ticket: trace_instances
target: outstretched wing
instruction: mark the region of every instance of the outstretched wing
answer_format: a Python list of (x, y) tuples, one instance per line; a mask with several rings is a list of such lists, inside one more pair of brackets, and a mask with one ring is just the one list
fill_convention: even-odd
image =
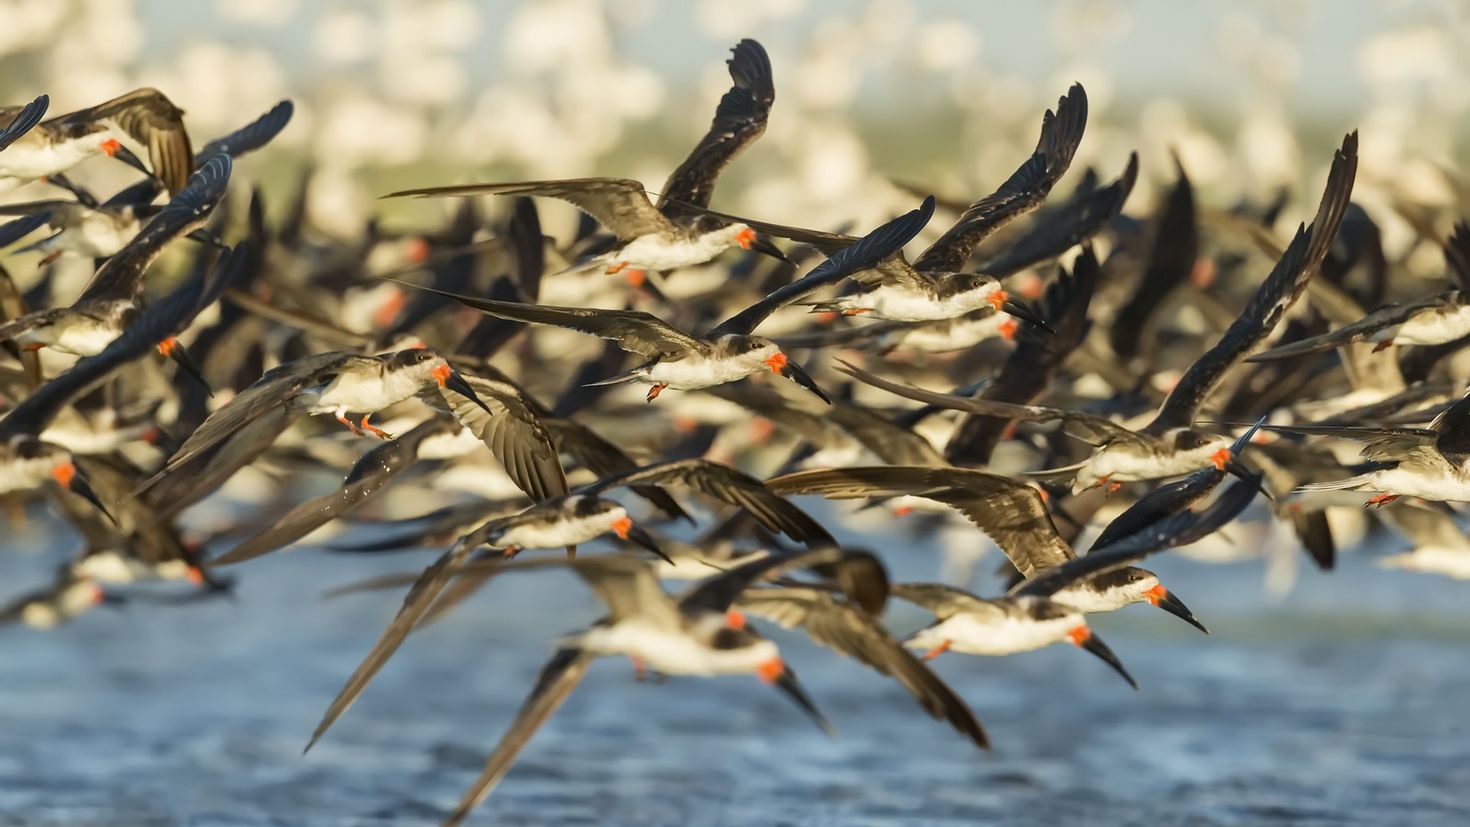
[(733, 55), (727, 62), (734, 85), (722, 97), (709, 130), (684, 161), (665, 182), (657, 207), (668, 218), (699, 215), (697, 211), (686, 209), (683, 205), (708, 206), (719, 174), (738, 153), (764, 132), (775, 95), (770, 60), (761, 44), (751, 39), (743, 39), (732, 49)]
[(153, 174), (162, 181), (170, 193), (177, 194), (184, 188), (194, 165), (190, 140), (183, 122), (184, 113), (157, 89), (145, 87), (132, 91), (103, 103), (62, 116), (52, 123), (76, 124), (111, 121), (131, 137), (147, 147)]
[(847, 499), (911, 495), (937, 501), (957, 510), (998, 545), (1023, 576), (1030, 577), (1038, 571), (1073, 558), (1072, 550), (1059, 534), (1037, 487), (998, 474), (962, 468), (918, 466), (870, 466), (801, 471), (767, 480), (766, 485), (771, 491), (789, 494), (816, 494), (835, 499)]
[(1045, 200), (1053, 186), (1067, 171), (1085, 130), (1088, 105), (1085, 92), (1080, 84), (1074, 84), (1058, 102), (1056, 114), (1049, 110), (1044, 115), (1040, 134), (1034, 153), (996, 191), (971, 205), (954, 225), (924, 251), (914, 263), (914, 269), (923, 272), (957, 272), (962, 270), (976, 247), (1008, 223), (1038, 208)]
[(49, 96), (42, 94), (25, 106), (0, 108), (0, 120), (5, 122), (4, 128), (0, 130), (0, 151), (2, 151), (28, 132), (41, 121), (49, 105)]
[(406, 190), (392, 193), (383, 197), (444, 197), (489, 194), (553, 197), (571, 203), (594, 218), (621, 241), (626, 242), (642, 236), (666, 232), (672, 225), (650, 201), (642, 183), (629, 179), (599, 178), (570, 179), (460, 185)]
[(1265, 281), (1256, 292), (1241, 315), (1230, 325), (1217, 344), (1192, 364), (1171, 392), (1145, 431), (1156, 434), (1176, 428), (1190, 427), (1209, 396), (1230, 369), (1253, 348), (1266, 338), (1303, 291), (1330, 248), (1350, 199), (1357, 165), (1357, 135), (1355, 131), (1347, 135), (1341, 147), (1335, 154), (1324, 193), (1312, 225), (1299, 230)]

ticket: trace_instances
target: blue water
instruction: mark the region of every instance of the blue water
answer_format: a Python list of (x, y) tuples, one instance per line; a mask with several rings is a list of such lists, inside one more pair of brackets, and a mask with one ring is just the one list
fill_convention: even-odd
[[(1375, 569), (1366, 555), (1355, 555), (1330, 576), (1309, 572), (1283, 602), (1263, 596), (1260, 563), (1212, 565), (1162, 558), (1156, 570), (1215, 632), (1207, 638), (1162, 612), (1139, 605), (1093, 622), (1143, 686), (1136, 694), (1100, 662), (1066, 646), (999, 660), (947, 655), (935, 663), (985, 723), (996, 749), (984, 755), (924, 715), (895, 684), (793, 636), (775, 633), (809, 690), (842, 732), (829, 741), (780, 696), (747, 678), (636, 683), (624, 661), (601, 661), (470, 823), (561, 825), (925, 825), (966, 824), (1311, 825), (1470, 825), (1470, 745), (1465, 698), (1470, 687), (1470, 604), (1465, 583)], [(236, 602), (102, 609), (59, 631), (0, 630), (0, 825), (385, 825), (438, 823), (476, 775), (557, 636), (598, 615), (594, 601), (569, 576), (551, 573), (500, 582), (458, 613), (416, 637), (309, 756), (300, 752), (322, 711), (396, 608), (399, 595), (360, 595), (323, 602), (319, 591), (370, 573), (419, 568), (430, 558), (413, 554), (367, 559), (301, 550), (243, 565)], [(44, 581), (55, 558), (4, 554), (5, 597)], [(934, 560), (922, 551), (889, 552), (903, 575), (933, 577)], [(921, 616), (901, 611), (894, 625), (911, 627)]]

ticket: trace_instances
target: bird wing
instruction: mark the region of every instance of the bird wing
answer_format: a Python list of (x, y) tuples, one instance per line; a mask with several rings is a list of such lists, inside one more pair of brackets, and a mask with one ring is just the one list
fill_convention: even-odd
[(1004, 610), (992, 602), (955, 587), (931, 583), (902, 583), (890, 585), (890, 592), (892, 596), (918, 606), (933, 614), (940, 620), (961, 612), (990, 616), (999, 618), (1004, 616)]
[(336, 372), (352, 361), (368, 358), (341, 352), (330, 352), (302, 358), (279, 366), (267, 372), (258, 380), (235, 396), (224, 406), (213, 412), (190, 435), (162, 468), (135, 490), (135, 494), (141, 493), (220, 443), (232, 437), (248, 425), (270, 412), (281, 408), (287, 400), (302, 390), (328, 381)]
[(188, 178), (188, 186), (179, 191), (139, 232), (126, 246), (102, 264), (76, 303), (98, 300), (131, 300), (139, 290), (144, 273), (169, 243), (204, 225), (226, 191), (232, 171), (232, 162), (228, 156), (216, 156)]
[(1299, 229), (1292, 241), (1242, 313), (1229, 327), (1214, 346), (1190, 366), (1169, 394), (1155, 418), (1145, 430), (1151, 433), (1160, 433), (1175, 428), (1190, 427), (1209, 396), (1230, 369), (1253, 348), (1266, 338), (1303, 291), (1330, 248), (1350, 199), (1357, 165), (1357, 136), (1355, 132), (1346, 136), (1341, 147), (1335, 154), (1325, 190), (1312, 226)]
[(1188, 278), (1198, 257), (1199, 243), (1198, 223), (1192, 185), (1176, 155), (1177, 180), (1162, 204), (1153, 228), (1152, 244), (1147, 263), (1130, 299), (1120, 308), (1109, 329), (1109, 341), (1114, 352), (1125, 359), (1130, 359), (1138, 353), (1140, 341), (1155, 313), (1174, 289)]
[(1118, 440), (1140, 441), (1140, 436), (1127, 428), (1102, 416), (1079, 411), (1035, 405), (1022, 405), (977, 397), (970, 397), (934, 392), (887, 380), (838, 359), (837, 369), (865, 383), (932, 406), (963, 411), (968, 413), (1029, 421), (1062, 421), (1068, 430), (1095, 444)]
[(571, 203), (595, 219), (624, 243), (642, 236), (667, 232), (671, 227), (670, 223), (649, 199), (642, 183), (629, 179), (601, 178), (570, 179), (461, 185), (415, 189), (395, 192), (383, 197), (438, 197), (489, 194), (553, 197)]
[(1151, 554), (1161, 550), (1194, 542), (1214, 532), (1240, 514), (1260, 490), (1262, 478), (1259, 474), (1251, 473), (1234, 482), (1207, 507), (1198, 512), (1184, 511), (1159, 521), (1151, 528), (1131, 535), (1107, 547), (1052, 568), (1016, 585), (1011, 591), (1011, 595), (1049, 596), (1073, 583), (1136, 563)]
[(787, 629), (800, 628), (815, 642), (854, 659), (899, 682), (932, 718), (947, 721), (958, 731), (982, 748), (989, 746), (984, 730), (966, 703), (939, 677), (898, 642), (868, 614), (820, 589), (801, 587), (776, 587), (745, 590), (734, 603), (742, 610), (774, 622)]
[(0, 123), (5, 124), (0, 130), (0, 151), (2, 151), (41, 122), (49, 105), (49, 96), (43, 94), (24, 106), (0, 108)]
[(1038, 571), (1073, 558), (1071, 547), (1060, 537), (1038, 489), (1029, 484), (990, 472), (948, 467), (910, 466), (870, 466), (801, 471), (767, 480), (766, 485), (772, 491), (789, 494), (817, 494), (835, 499), (912, 495), (950, 505), (994, 541), (1023, 575), (1030, 578)]
[(758, 479), (729, 466), (701, 458), (690, 458), (650, 465), (616, 476), (606, 478), (578, 490), (589, 493), (601, 492), (614, 487), (638, 484), (664, 485), (671, 484), (694, 490), (743, 509), (769, 530), (783, 533), (795, 540), (811, 545), (832, 542), (831, 535), (806, 513), (769, 489)]
[(1259, 362), (1291, 358), (1308, 354), (1321, 352), (1362, 340), (1376, 331), (1403, 323), (1423, 311), (1445, 306), (1447, 301), (1455, 297), (1454, 292), (1432, 296), (1418, 301), (1387, 305), (1374, 310), (1358, 320), (1342, 326), (1326, 333), (1285, 344), (1246, 357), (1246, 362)]
[(732, 49), (733, 55), (727, 62), (734, 85), (721, 98), (709, 130), (686, 159), (668, 178), (656, 206), (666, 216), (672, 219), (696, 216), (697, 212), (684, 209), (684, 205), (708, 207), (719, 174), (741, 150), (757, 139), (764, 132), (775, 95), (770, 60), (761, 44), (751, 39), (743, 39)]
[(294, 113), (294, 103), (290, 100), (282, 100), (265, 113), (250, 123), (232, 132), (208, 142), (196, 155), (196, 163), (201, 162), (217, 154), (223, 154), (236, 158), (265, 146), (279, 134), (289, 123)]
[(535, 733), (569, 696), (586, 674), (593, 657), (582, 649), (565, 647), (557, 650), (543, 667), (532, 690), (518, 711), (514, 720), (489, 757), (485, 767), (444, 822), (444, 827), (455, 827), (491, 793)]
[(398, 282), (420, 289), (451, 297), (468, 306), (497, 317), (532, 323), (558, 326), (615, 341), (625, 350), (652, 358), (670, 358), (702, 349), (706, 343), (681, 331), (653, 315), (644, 311), (536, 305), (471, 297), (406, 282)]
[(976, 247), (1005, 225), (1041, 206), (1052, 188), (1068, 169), (1085, 130), (1088, 105), (1085, 92), (1080, 84), (1075, 84), (1059, 100), (1055, 115), (1050, 109), (1045, 112), (1038, 142), (1032, 154), (996, 191), (971, 205), (954, 225), (924, 251), (914, 263), (914, 269), (923, 272), (957, 272), (962, 270)]
[(447, 387), (440, 389), (458, 421), (485, 443), (512, 481), (535, 503), (567, 494), (569, 490), (553, 437), (513, 385), (473, 375), (465, 378), (486, 407), (482, 408), (477, 402)]
[(321, 526), (350, 512), (374, 497), (391, 483), (397, 476), (415, 463), (419, 446), (426, 438), (447, 432), (452, 426), (452, 422), (440, 417), (435, 417), (420, 424), (402, 436), (376, 446), (357, 461), (337, 489), (302, 503), (261, 531), (241, 542), (224, 554), (212, 561), (212, 565), (229, 565), (258, 557), (294, 543)]
[(68, 124), (79, 124), (112, 121), (128, 135), (147, 147), (153, 174), (162, 181), (170, 193), (177, 194), (186, 186), (186, 181), (194, 166), (194, 159), (188, 134), (183, 122), (184, 113), (157, 89), (144, 87), (97, 105), (61, 116), (53, 121)]
[(1119, 214), (1136, 181), (1138, 169), (1138, 156), (1133, 152), (1122, 175), (1110, 184), (1073, 199), (1039, 220), (1029, 231), (1008, 248), (982, 263), (978, 271), (1001, 278), (1018, 272), (1034, 264), (1060, 255), (1073, 246), (1090, 238)]
[(800, 299), (819, 288), (873, 268), (900, 255), (903, 246), (920, 232), (933, 215), (935, 203), (931, 195), (919, 207), (880, 226), (861, 238), (835, 252), (805, 276), (772, 292), (760, 301), (746, 308), (717, 326), (709, 333), (711, 337), (729, 333), (748, 334), (777, 309)]

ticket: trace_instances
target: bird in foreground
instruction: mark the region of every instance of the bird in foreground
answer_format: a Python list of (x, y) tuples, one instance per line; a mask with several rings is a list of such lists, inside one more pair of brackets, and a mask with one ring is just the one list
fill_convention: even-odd
[(1073, 479), (1073, 492), (1124, 481), (1157, 479), (1187, 473), (1209, 462), (1223, 468), (1228, 452), (1230, 438), (1198, 428), (1195, 423), (1201, 409), (1230, 369), (1267, 337), (1303, 291), (1329, 249), (1351, 195), (1357, 160), (1357, 134), (1349, 133), (1336, 153), (1314, 223), (1301, 228), (1243, 311), (1214, 346), (1191, 365), (1171, 391), (1152, 420), (1136, 431), (1101, 415), (1055, 407), (1016, 404), (933, 392), (889, 381), (847, 364), (837, 368), (867, 383), (926, 404), (989, 416), (1032, 421), (1058, 421), (1096, 447), (1082, 463), (1046, 471), (1041, 476)]
[(836, 281), (891, 254), (916, 235), (932, 216), (934, 201), (930, 197), (920, 207), (881, 226), (817, 266), (808, 275), (777, 290), (700, 335), (687, 334), (646, 311), (558, 307), (477, 298), (420, 287), (454, 299), (492, 316), (526, 322), (554, 325), (613, 340), (624, 350), (647, 357), (648, 361), (627, 372), (592, 384), (597, 385), (636, 381), (651, 385), (646, 398), (651, 402), (666, 388), (695, 390), (735, 381), (767, 369), (792, 380), (826, 401), (830, 401), (814, 380), (770, 339), (751, 334), (756, 327), (777, 310), (825, 284)]
[(666, 181), (656, 204), (650, 201), (643, 185), (631, 179), (591, 178), (431, 187), (396, 192), (384, 197), (438, 197), (488, 194), (544, 196), (568, 201), (591, 216), (616, 237), (614, 246), (572, 266), (571, 271), (603, 269), (610, 274), (622, 273), (636, 287), (648, 273), (703, 264), (733, 246), (756, 250), (784, 260), (784, 256), (748, 225), (712, 217), (701, 209), (709, 204), (718, 175), (739, 152), (763, 134), (774, 98), (771, 64), (763, 46), (748, 38), (736, 45), (728, 63), (734, 86), (722, 97), (709, 131)]
[(638, 668), (649, 668), (665, 675), (711, 676), (729, 674), (753, 674), (787, 694), (825, 731), (833, 731), (780, 655), (777, 645), (752, 629), (740, 612), (731, 610), (736, 599), (756, 582), (774, 578), (785, 572), (820, 564), (841, 566), (847, 553), (831, 548), (750, 562), (705, 580), (676, 598), (665, 593), (647, 563), (620, 555), (573, 559), (475, 563), (488, 576), (533, 569), (566, 567), (587, 582), (608, 609), (608, 615), (581, 632), (568, 636), (548, 661), (510, 727), (488, 759), (486, 766), (443, 825), (457, 825), (492, 791), (539, 728), (571, 694), (596, 656), (618, 655), (630, 658)]
[[(273, 368), (210, 415), (194, 430), (162, 468), (133, 492), (142, 493), (257, 423), (269, 423), (279, 434), (298, 416), (330, 414), (356, 434), (370, 433), (387, 440), (392, 436), (369, 422), (371, 414), (416, 396), (433, 402), (439, 388), (449, 388), (475, 401), (479, 398), (465, 380), (443, 357), (425, 348), (411, 348), (375, 356), (332, 351), (305, 357)], [(347, 414), (362, 413), (361, 419), (354, 423)]]
[[(0, 155), (0, 190), (8, 190), (34, 180), (61, 173), (98, 154), (123, 158), (145, 173), (158, 178), (174, 196), (183, 189), (195, 162), (183, 117), (184, 113), (155, 88), (140, 88), (98, 105), (46, 119), (14, 140)], [(123, 146), (119, 138), (133, 139), (147, 148), (152, 169), (143, 166)], [(30, 116), (30, 105), (0, 109), (0, 124), (8, 126)]]

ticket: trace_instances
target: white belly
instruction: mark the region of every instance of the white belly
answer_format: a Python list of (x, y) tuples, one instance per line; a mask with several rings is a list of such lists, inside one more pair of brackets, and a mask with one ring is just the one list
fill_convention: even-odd
[(400, 370), (387, 374), (381, 374), (376, 371), (346, 372), (338, 375), (316, 398), (313, 406), (316, 412), (328, 412), (340, 409), (355, 412), (369, 413), (386, 408), (412, 397), (419, 389), (419, 382), (407, 371)]
[(1391, 555), (1378, 559), (1377, 564), (1382, 568), (1398, 569), (1437, 574), (1460, 580), (1470, 580), (1470, 550), (1438, 547), (1423, 547), (1410, 552)]
[(635, 618), (607, 627), (595, 627), (584, 634), (579, 642), (589, 650), (602, 655), (624, 655), (638, 659), (654, 670), (671, 675), (749, 674), (754, 672), (758, 666), (780, 656), (775, 642), (762, 640), (749, 647), (732, 650), (709, 649), (679, 630), (672, 630)]
[(1414, 497), (1432, 501), (1453, 502), (1470, 502), (1470, 481), (1447, 468), (1406, 468), (1401, 466), (1369, 473), (1366, 488), (1383, 493)]
[(1461, 307), (1422, 313), (1410, 319), (1400, 326), (1391, 340), (1396, 344), (1419, 345), (1431, 345), (1449, 342), (1470, 333), (1470, 305)]
[(921, 631), (904, 644), (910, 648), (933, 649), (947, 642), (949, 650), (974, 655), (999, 656), (1034, 650), (1066, 640), (1068, 632), (1084, 623), (1080, 614), (1042, 621), (1035, 621), (1018, 617), (1010, 617), (998, 622), (982, 619), (973, 614), (961, 613)]
[(52, 144), (43, 140), (39, 132), (30, 132), (0, 154), (0, 176), (14, 177), (26, 181), (66, 171), (90, 157), (101, 153), (101, 144), (109, 137), (104, 131), (65, 142)]
[(92, 212), (84, 218), (78, 227), (63, 232), (60, 237), (51, 242), (51, 249), (69, 252), (88, 257), (108, 257), (117, 253), (137, 235), (141, 225), (135, 220), (120, 222), (105, 214)]
[(929, 321), (955, 318), (988, 305), (987, 297), (999, 289), (999, 283), (991, 283), (980, 289), (952, 295), (943, 299), (937, 299), (927, 291), (915, 290), (899, 285), (883, 285), (864, 294), (848, 297), (843, 300), (843, 306), (871, 308), (873, 317), (899, 321)]
[(628, 267), (650, 271), (672, 270), (704, 263), (718, 255), (730, 246), (730, 242), (710, 234), (693, 239), (670, 239), (658, 234), (651, 234), (634, 239), (621, 249), (608, 253), (604, 260), (608, 266), (626, 262)]
[(642, 380), (651, 384), (666, 384), (671, 388), (687, 390), (705, 388), (739, 380), (765, 369), (761, 356), (757, 353), (734, 358), (712, 359), (693, 357), (677, 360), (660, 362), (654, 365)]
[(524, 549), (549, 549), (588, 542), (608, 532), (613, 522), (626, 516), (622, 509), (614, 509), (608, 512), (580, 518), (561, 520), (554, 523), (521, 525), (511, 529), (496, 542), (499, 547), (515, 546)]
[(121, 330), (89, 322), (76, 322), (62, 326), (59, 331), (60, 335), (55, 337), (48, 345), (55, 350), (78, 356), (92, 356), (101, 352), (121, 334)]
[(897, 345), (898, 349), (933, 353), (941, 353), (969, 348), (981, 342), (1000, 336), (1000, 327), (1012, 319), (1007, 313), (990, 313), (975, 319), (956, 319), (945, 325), (924, 326), (904, 332)]
[(52, 478), (52, 470), (59, 464), (56, 457), (39, 457), (30, 459), (14, 459), (0, 467), (0, 494), (35, 489)]
[(1220, 449), (1230, 447), (1232, 440), (1225, 437), (1219, 437), (1196, 449), (1156, 454), (1134, 450), (1127, 442), (1106, 446), (1094, 454), (1088, 464), (1097, 478), (1105, 477), (1115, 482), (1126, 481), (1149, 480), (1186, 474), (1212, 464), (1213, 457)]

